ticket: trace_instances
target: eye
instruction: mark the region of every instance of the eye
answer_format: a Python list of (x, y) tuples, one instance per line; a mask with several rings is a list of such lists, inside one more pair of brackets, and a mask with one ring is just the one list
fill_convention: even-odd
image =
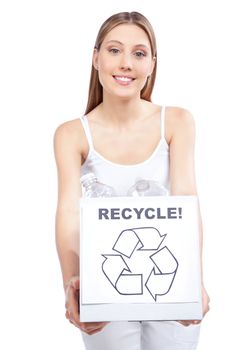
[(141, 58), (146, 57), (146, 53), (143, 51), (137, 51), (133, 54), (138, 58)]
[(117, 54), (121, 51), (117, 48), (112, 48), (108, 49), (109, 52), (115, 55), (116, 54)]

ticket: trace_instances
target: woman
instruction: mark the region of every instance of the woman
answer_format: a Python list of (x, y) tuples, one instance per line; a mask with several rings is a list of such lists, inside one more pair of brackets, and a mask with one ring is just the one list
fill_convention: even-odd
[[(78, 305), (79, 283), (79, 199), (81, 195), (80, 177), (89, 172), (94, 172), (100, 181), (113, 187), (119, 195), (125, 195), (127, 190), (135, 181), (139, 177), (156, 180), (166, 187), (172, 195), (196, 195), (194, 160), (194, 122), (190, 113), (184, 109), (172, 107), (162, 107), (151, 103), (151, 95), (155, 79), (157, 59), (156, 43), (152, 27), (144, 16), (136, 12), (123, 12), (112, 16), (103, 23), (96, 40), (93, 56), (93, 62), (88, 101), (85, 116), (66, 122), (57, 128), (55, 135), (55, 156), (57, 164), (59, 188), (56, 221), (56, 234), (57, 248), (60, 260), (66, 296), (66, 317), (82, 331), (86, 349), (111, 350), (119, 349), (123, 350), (182, 349), (196, 349), (200, 326), (196, 320), (174, 322), (111, 322), (81, 323), (79, 319)], [(208, 311), (209, 298), (203, 285), (203, 314)]]

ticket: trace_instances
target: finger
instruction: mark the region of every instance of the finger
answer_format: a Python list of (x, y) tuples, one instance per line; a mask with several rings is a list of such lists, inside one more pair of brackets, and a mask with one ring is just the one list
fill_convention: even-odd
[(69, 322), (79, 329), (82, 329), (71, 319), (69, 319)]
[(86, 325), (80, 328), (81, 330), (82, 328), (82, 331), (90, 335), (97, 333), (102, 331), (105, 326), (93, 327), (87, 327)]
[(192, 324), (196, 325), (201, 323), (202, 320), (196, 320), (192, 321)]
[(69, 321), (70, 317), (70, 313), (67, 309), (66, 311), (65, 316)]
[(181, 323), (183, 326), (187, 327), (190, 326), (193, 322), (193, 320), (181, 320), (177, 322)]
[(109, 322), (80, 322), (80, 328), (85, 332), (89, 334), (91, 333), (94, 334), (94, 333), (102, 330)]
[(74, 276), (74, 277), (70, 279), (69, 284), (70, 286), (76, 290), (79, 290), (80, 288), (80, 280), (78, 276)]
[(73, 288), (70, 290), (69, 297), (69, 308), (70, 316), (74, 322), (78, 325), (80, 325), (80, 321), (78, 303), (78, 297), (76, 292)]
[(70, 322), (71, 323), (82, 331), (90, 335), (100, 332), (109, 322), (103, 322), (89, 323), (77, 322), (72, 318), (71, 314), (67, 309), (66, 314), (66, 316)]
[(75, 278), (72, 282), (73, 287), (77, 290), (81, 289), (80, 288), (80, 279), (79, 278)]
[(184, 326), (188, 326), (189, 324), (189, 322), (185, 320), (186, 321), (180, 320), (178, 321), (176, 322), (178, 322)]
[(103, 326), (102, 328), (99, 328), (91, 331), (85, 332), (89, 335), (93, 335), (102, 331), (103, 330)]

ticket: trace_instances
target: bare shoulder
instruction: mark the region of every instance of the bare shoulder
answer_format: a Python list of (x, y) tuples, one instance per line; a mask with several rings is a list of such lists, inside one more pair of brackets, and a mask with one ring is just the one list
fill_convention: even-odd
[(167, 107), (166, 110), (167, 121), (172, 124), (179, 124), (180, 127), (183, 124), (194, 124), (194, 120), (193, 116), (190, 111), (189, 111), (186, 109), (178, 107)]
[(54, 136), (55, 139), (60, 139), (60, 140), (64, 139), (69, 142), (77, 138), (77, 135), (81, 137), (82, 135), (82, 128), (80, 120), (78, 118), (76, 119), (70, 120), (63, 123), (58, 126), (55, 131)]
[(55, 131), (54, 136), (54, 142), (55, 150), (64, 150), (73, 148), (75, 150), (80, 152), (81, 153), (83, 149), (83, 146), (85, 141), (85, 137), (81, 123), (80, 118), (75, 118), (77, 119), (70, 120), (63, 123), (58, 126)]
[(194, 118), (190, 111), (186, 109), (178, 107), (166, 107), (166, 128), (168, 139), (171, 140), (174, 135), (178, 133), (180, 134), (183, 133), (194, 133), (195, 129), (195, 123)]

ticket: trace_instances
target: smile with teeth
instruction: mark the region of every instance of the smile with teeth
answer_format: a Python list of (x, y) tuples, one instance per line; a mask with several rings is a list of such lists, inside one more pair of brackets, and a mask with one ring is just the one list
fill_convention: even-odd
[(134, 78), (126, 76), (115, 75), (113, 76), (114, 78), (117, 82), (127, 84), (133, 81), (134, 80), (135, 80)]

